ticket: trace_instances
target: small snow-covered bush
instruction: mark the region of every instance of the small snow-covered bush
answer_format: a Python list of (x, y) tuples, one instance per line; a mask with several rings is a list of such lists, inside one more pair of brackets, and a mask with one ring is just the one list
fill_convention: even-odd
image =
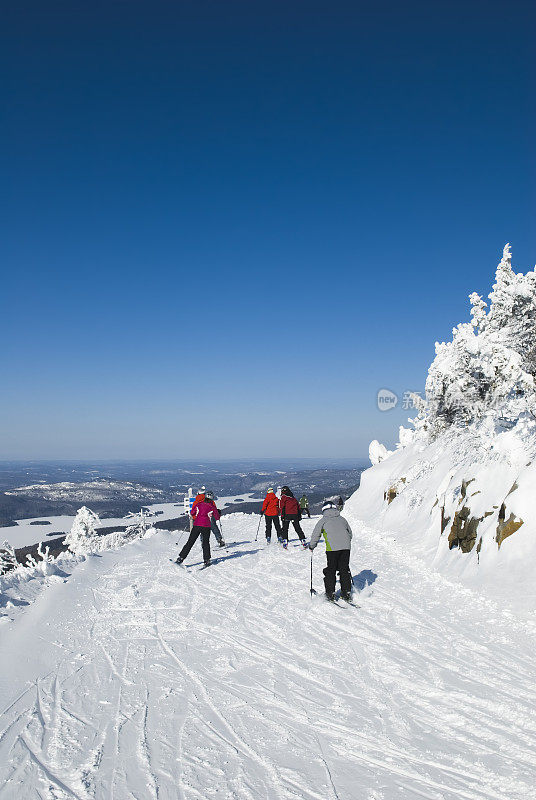
[(42, 542), (40, 542), (37, 549), (38, 560), (31, 555), (28, 555), (26, 559), (26, 566), (29, 568), (34, 568), (39, 570), (45, 575), (53, 574), (55, 570), (54, 566), (56, 561), (54, 557), (50, 555), (50, 549), (48, 546), (44, 547)]
[(381, 444), (378, 440), (373, 440), (369, 446), (369, 457), (372, 464), (375, 465), (379, 463), (385, 459), (386, 457), (392, 453), (386, 449), (385, 445)]

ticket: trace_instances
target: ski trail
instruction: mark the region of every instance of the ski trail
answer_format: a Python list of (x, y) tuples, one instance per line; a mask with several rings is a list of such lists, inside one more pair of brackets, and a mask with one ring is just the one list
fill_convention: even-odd
[(267, 769), (270, 775), (274, 796), (282, 800), (280, 785), (276, 770), (258, 755), (230, 725), (222, 714), (211, 701), (209, 696), (202, 683), (193, 672), (186, 667), (177, 657), (170, 646), (165, 642), (156, 623), (157, 636), (164, 651), (168, 653), (187, 676), (191, 683), (204, 701), (210, 712), (221, 724), (227, 734), (225, 738), (220, 731), (218, 734), (226, 743), (244, 756), (254, 761), (263, 769)]
[(59, 788), (65, 792), (68, 796), (76, 798), (76, 800), (86, 800), (82, 796), (73, 789), (63, 780), (52, 772), (52, 769), (43, 762), (23, 735), (19, 738), (25, 746), (32, 760), (36, 764), (49, 780), (53, 782)]
[[(163, 533), (81, 563), (70, 579), (23, 613), (21, 624), (2, 631), (0, 674), (8, 674), (10, 662), (22, 664), (20, 676), (11, 670), (11, 684), (0, 686), (0, 797), (19, 800), (32, 797), (78, 797), (82, 800), (213, 800), (412, 800), (533, 800), (536, 777), (536, 667), (533, 662), (534, 630), (523, 622), (435, 574), (375, 532), (354, 523), (353, 575), (366, 574), (370, 580), (360, 592), (360, 608), (336, 608), (309, 596), (310, 558), (301, 548), (255, 545), (249, 516), (230, 516), (225, 533), (236, 544), (210, 569), (193, 574), (171, 563), (175, 538)], [(323, 554), (316, 549), (313, 562), (315, 589), (322, 589)], [(307, 536), (316, 520), (303, 520)], [(39, 653), (30, 646), (40, 636)], [(198, 549), (188, 561), (198, 562)]]
[(320, 738), (317, 733), (315, 737), (318, 744), (319, 751), (321, 759), (325, 767), (328, 777), (334, 799), (335, 800), (340, 800), (339, 795), (336, 789), (334, 781), (327, 761), (324, 752), (321, 742)]

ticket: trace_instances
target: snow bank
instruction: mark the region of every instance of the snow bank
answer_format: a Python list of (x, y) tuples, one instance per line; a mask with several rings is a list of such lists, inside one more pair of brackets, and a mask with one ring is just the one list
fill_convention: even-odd
[(39, 560), (29, 557), (27, 566), (19, 564), (12, 568), (16, 562), (13, 548), (6, 541), (0, 547), (0, 621), (7, 621), (12, 617), (17, 608), (29, 605), (47, 587), (56, 582), (63, 582), (79, 562), (86, 560), (90, 556), (116, 549), (136, 540), (153, 536), (158, 531), (153, 527), (146, 527), (143, 516), (140, 523), (131, 526), (125, 531), (115, 532), (102, 536), (95, 536), (94, 528), (99, 520), (97, 515), (84, 507), (78, 512), (69, 535), (70, 550), (64, 551), (57, 558), (50, 557), (49, 548), (40, 544), (38, 550)]
[(536, 611), (536, 594), (533, 589), (536, 570), (536, 420), (532, 409), (536, 408), (536, 272), (520, 275), (512, 272), (509, 249), (506, 245), (492, 294), (489, 313), (479, 295), (471, 295), (473, 321), (455, 327), (452, 342), (436, 345), (436, 357), (429, 371), (425, 394), (412, 430), (401, 429), (400, 442), (395, 453), (384, 452), (378, 442), (372, 442), (370, 453), (373, 466), (362, 474), (360, 488), (346, 505), (357, 518), (396, 536), (397, 540), (446, 575), (463, 581), (516, 611)]

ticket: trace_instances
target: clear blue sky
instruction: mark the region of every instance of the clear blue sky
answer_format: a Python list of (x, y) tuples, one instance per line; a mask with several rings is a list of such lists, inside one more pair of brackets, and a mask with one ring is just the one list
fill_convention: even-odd
[(436, 340), (450, 339), (452, 326), (468, 318), (468, 293), (488, 293), (504, 242), (511, 241), (516, 268), (527, 271), (535, 262), (535, 3), (531, 2), (283, 2), (183, 1), (18, 2), (3, 5), (0, 48), (4, 109), (0, 146), (3, 177), (0, 255), (3, 267), (1, 308), (2, 366), (0, 457), (40, 458), (302, 456), (366, 456), (371, 437), (392, 444), (407, 411), (377, 412), (376, 389), (422, 390)]

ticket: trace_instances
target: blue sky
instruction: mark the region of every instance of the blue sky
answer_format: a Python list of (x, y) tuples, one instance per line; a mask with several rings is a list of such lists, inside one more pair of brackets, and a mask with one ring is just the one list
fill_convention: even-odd
[(436, 340), (450, 339), (452, 326), (468, 318), (468, 293), (488, 293), (504, 242), (511, 241), (516, 268), (525, 271), (535, 264), (534, 55), (536, 8), (532, 2), (367, 3), (347, 2), (65, 2), (19, 2), (5, 9), (0, 38), (0, 64), (6, 109), (0, 135), (4, 189), (1, 220), (3, 378), (0, 458), (362, 457), (373, 437), (392, 445), (407, 412), (400, 408), (382, 415), (376, 408), (377, 389), (422, 390)]

